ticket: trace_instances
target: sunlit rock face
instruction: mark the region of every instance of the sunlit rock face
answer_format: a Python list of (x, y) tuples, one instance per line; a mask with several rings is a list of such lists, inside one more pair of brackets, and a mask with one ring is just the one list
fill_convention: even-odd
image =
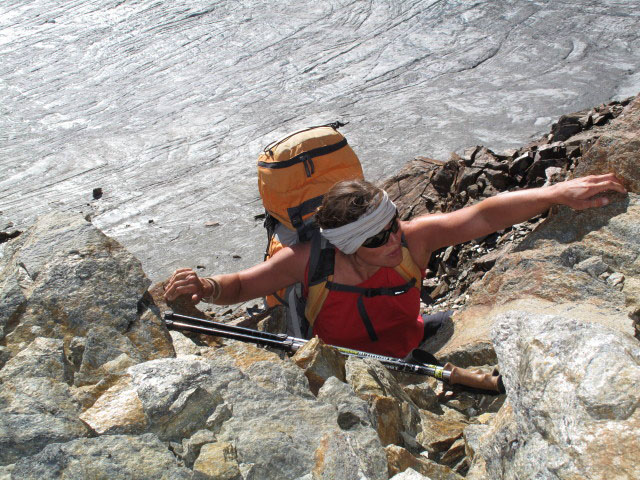
[(51, 209), (93, 212), (96, 224), (125, 245), (141, 260), (145, 272), (155, 281), (181, 265), (200, 266), (209, 271), (230, 270), (261, 261), (264, 235), (255, 215), (261, 213), (253, 164), (261, 147), (290, 130), (340, 119), (351, 122), (343, 130), (362, 161), (367, 178), (381, 179), (418, 154), (444, 159), (450, 151), (481, 143), (497, 151), (520, 144), (549, 127), (561, 114), (637, 93), (640, 88), (640, 22), (634, 2), (535, 2), (520, 0), (476, 3), (419, 1), (329, 2), (188, 1), (166, 2), (65, 2), (8, 0), (0, 5), (0, 106), (0, 158), (0, 211), (19, 228), (28, 225), (38, 214)]

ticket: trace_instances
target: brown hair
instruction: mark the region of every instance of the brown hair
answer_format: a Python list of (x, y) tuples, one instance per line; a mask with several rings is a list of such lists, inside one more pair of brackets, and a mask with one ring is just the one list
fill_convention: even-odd
[(355, 221), (359, 218), (371, 207), (376, 207), (383, 198), (380, 194), (382, 190), (374, 185), (364, 180), (347, 180), (336, 183), (324, 196), (321, 206), (317, 208), (316, 223), (322, 228), (336, 228)]

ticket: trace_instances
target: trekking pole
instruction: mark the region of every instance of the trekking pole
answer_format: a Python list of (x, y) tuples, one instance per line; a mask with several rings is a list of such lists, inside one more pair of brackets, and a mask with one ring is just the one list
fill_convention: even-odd
[(282, 334), (275, 334), (209, 320), (178, 314), (169, 311), (164, 314), (165, 325), (169, 328), (216, 336), (279, 349), (291, 354), (295, 353), (306, 341)]
[[(284, 334), (276, 334), (180, 314), (169, 311), (164, 314), (165, 325), (169, 328), (222, 337), (275, 348), (293, 354), (309, 341)], [(473, 388), (504, 393), (504, 387), (500, 376), (479, 373), (457, 367), (449, 363), (443, 366), (431, 364), (407, 362), (399, 359), (337, 346), (331, 346), (344, 355), (378, 360), (386, 367), (400, 372), (430, 376), (447, 382), (452, 385), (458, 384)]]

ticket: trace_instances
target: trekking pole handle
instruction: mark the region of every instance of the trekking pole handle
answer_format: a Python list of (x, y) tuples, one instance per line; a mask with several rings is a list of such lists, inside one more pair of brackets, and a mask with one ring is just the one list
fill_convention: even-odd
[(505, 393), (504, 386), (500, 375), (494, 375), (486, 373), (476, 372), (458, 367), (450, 363), (446, 363), (444, 368), (450, 372), (449, 379), (449, 383), (453, 385), (457, 384), (483, 390)]

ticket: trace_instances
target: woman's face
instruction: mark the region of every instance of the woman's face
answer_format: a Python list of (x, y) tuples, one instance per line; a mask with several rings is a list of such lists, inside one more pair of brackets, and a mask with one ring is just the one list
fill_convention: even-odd
[[(399, 227), (395, 233), (391, 233), (387, 242), (382, 246), (375, 248), (360, 247), (355, 253), (356, 257), (368, 264), (377, 266), (394, 267), (400, 264), (403, 258), (401, 245), (402, 231), (402, 222), (398, 221)], [(386, 229), (390, 228), (392, 221), (384, 228)]]

